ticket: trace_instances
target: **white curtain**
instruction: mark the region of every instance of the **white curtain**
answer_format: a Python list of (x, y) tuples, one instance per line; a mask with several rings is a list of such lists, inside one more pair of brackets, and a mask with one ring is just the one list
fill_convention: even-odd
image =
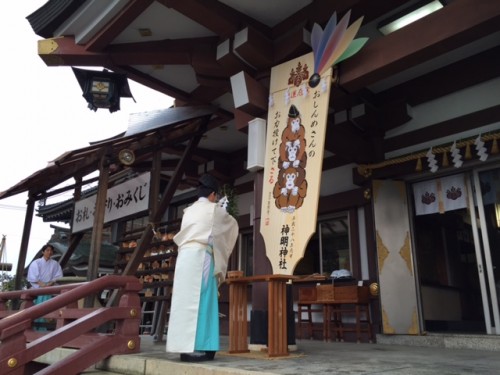
[(431, 180), (413, 184), (413, 189), (416, 215), (422, 215), (438, 213), (465, 208), (467, 207), (467, 192), (465, 184), (465, 174), (460, 174)]

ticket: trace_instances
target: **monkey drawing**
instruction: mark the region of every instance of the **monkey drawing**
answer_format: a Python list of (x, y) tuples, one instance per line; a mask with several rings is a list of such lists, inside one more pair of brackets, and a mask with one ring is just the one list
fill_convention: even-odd
[[(302, 158), (300, 159), (297, 158), (300, 150), (301, 150), (301, 143), (299, 139), (292, 141), (288, 141), (285, 143), (281, 143), (280, 148), (279, 167), (283, 169), (290, 167), (299, 168), (297, 167), (305, 168), (307, 163), (307, 153), (302, 153)], [(306, 141), (304, 140), (303, 144), (305, 145)]]
[(304, 156), (306, 147), (305, 132), (305, 128), (302, 124), (300, 114), (296, 106), (292, 104), (289, 110), (287, 124), (282, 133), (280, 148), (280, 157), (283, 162), (290, 161), (286, 158), (288, 157), (287, 152), (291, 147), (296, 147), (297, 151), (295, 158), (296, 162), (294, 160), (294, 167), (298, 167)]
[(274, 187), (273, 195), (277, 209), (278, 208), (283, 212), (292, 213), (297, 209), (301, 207), (304, 199), (307, 193), (307, 181), (305, 178), (305, 169), (289, 167), (285, 169), (280, 170), (277, 181)]

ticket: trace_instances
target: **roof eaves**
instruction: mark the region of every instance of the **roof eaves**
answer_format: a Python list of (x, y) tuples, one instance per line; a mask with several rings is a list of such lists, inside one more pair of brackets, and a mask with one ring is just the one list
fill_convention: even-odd
[(26, 18), (30, 24), (34, 32), (38, 35), (44, 38), (49, 38), (53, 37), (54, 31), (73, 14), (76, 10), (82, 6), (85, 2), (80, 0), (49, 0), (47, 3), (28, 16)]

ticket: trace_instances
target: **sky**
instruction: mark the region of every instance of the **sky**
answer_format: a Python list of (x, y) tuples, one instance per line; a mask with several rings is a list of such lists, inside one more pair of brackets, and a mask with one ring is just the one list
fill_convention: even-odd
[[(6, 190), (37, 171), (46, 167), (47, 163), (68, 151), (88, 146), (90, 142), (108, 138), (126, 130), (130, 113), (135, 113), (167, 108), (172, 105), (172, 98), (129, 80), (129, 84), (136, 103), (130, 98), (121, 98), (120, 105), (122, 110), (112, 113), (101, 108), (95, 112), (88, 109), (80, 87), (70, 67), (47, 67), (37, 53), (37, 41), (43, 38), (35, 34), (26, 17), (44, 5), (47, 0), (23, 0), (14, 2), (0, 1), (0, 30), (3, 37), (0, 56), (0, 66), (2, 73), (2, 82), (0, 94), (0, 106), (3, 118), (0, 127), (0, 191)], [(12, 197), (0, 200), (0, 234), (5, 236), (6, 244), (1, 261), (14, 264), (11, 274), (15, 274), (26, 212), (27, 192)], [(34, 214), (28, 249), (27, 262), (30, 261), (43, 244), (47, 243), (53, 231), (49, 223), (43, 223), (42, 219)], [(101, 67), (81, 67), (85, 69), (101, 69)], [(51, 223), (60, 226), (66, 226), (62, 223)], [(64, 195), (55, 199), (65, 199)], [(72, 198), (69, 191), (67, 198)]]

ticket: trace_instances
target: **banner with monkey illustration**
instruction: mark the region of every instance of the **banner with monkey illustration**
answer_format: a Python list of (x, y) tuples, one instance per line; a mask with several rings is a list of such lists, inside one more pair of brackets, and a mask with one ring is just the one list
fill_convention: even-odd
[(315, 231), (320, 188), (326, 124), (328, 112), (332, 69), (327, 70), (313, 86), (309, 82), (313, 73), (314, 59), (312, 53), (274, 67), (271, 72), (270, 93), (267, 126), (266, 151), (260, 230), (265, 242), (266, 253), (273, 267), (273, 273), (291, 275), (298, 261), (302, 258), (309, 239)]

